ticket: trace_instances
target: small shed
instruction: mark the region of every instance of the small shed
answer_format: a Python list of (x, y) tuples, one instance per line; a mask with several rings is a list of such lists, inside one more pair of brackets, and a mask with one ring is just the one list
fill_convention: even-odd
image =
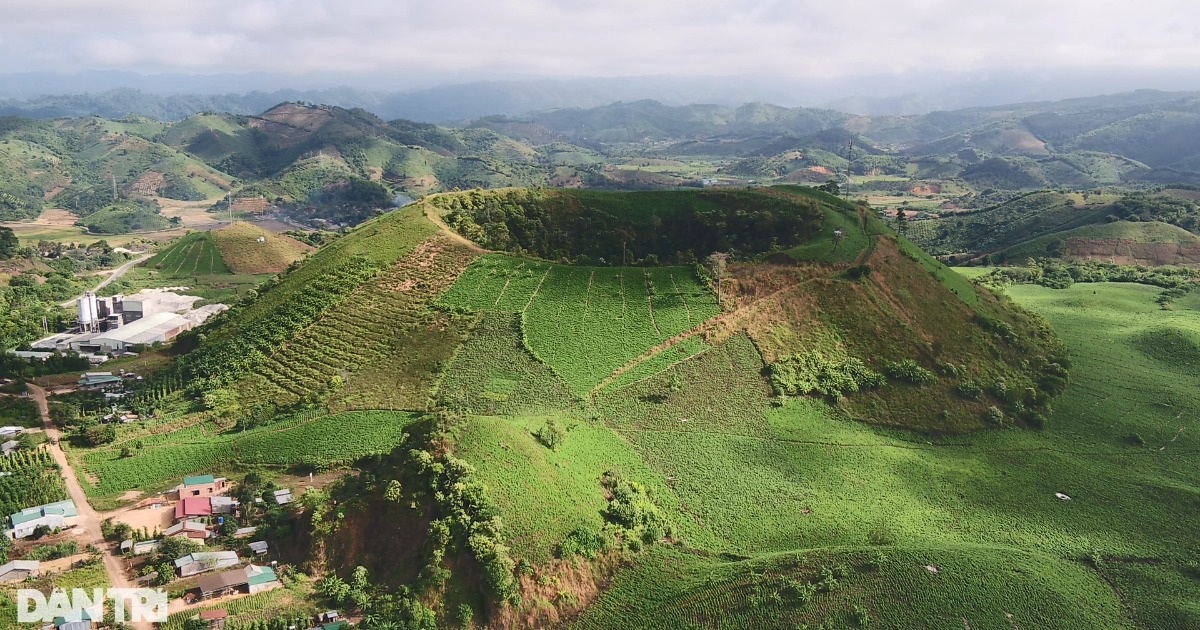
[(273, 494), (276, 503), (280, 505), (291, 503), (293, 500), (292, 490), (288, 489), (275, 490)]
[(0, 566), (0, 583), (13, 582), (21, 581), (30, 577), (36, 577), (40, 570), (40, 562), (36, 561), (14, 560)]
[(249, 543), (249, 548), (253, 551), (255, 555), (265, 555), (268, 551), (269, 547), (267, 541), (257, 541)]
[(222, 630), (225, 626), (230, 614), (225, 610), (222, 609), (218, 610), (202, 611), (199, 615), (199, 619), (208, 623), (209, 630)]

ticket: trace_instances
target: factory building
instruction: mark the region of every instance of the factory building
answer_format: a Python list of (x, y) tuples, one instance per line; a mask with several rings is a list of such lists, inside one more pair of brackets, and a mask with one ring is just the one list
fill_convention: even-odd
[(136, 294), (127, 296), (99, 297), (89, 291), (77, 300), (78, 327), (77, 332), (50, 336), (33, 344), (33, 350), (52, 351), (72, 350), (86, 355), (119, 354), (131, 351), (133, 347), (167, 342), (184, 332), (200, 325), (212, 316), (228, 309), (227, 305), (215, 304), (194, 308), (200, 297), (183, 295), (163, 290), (144, 290)]

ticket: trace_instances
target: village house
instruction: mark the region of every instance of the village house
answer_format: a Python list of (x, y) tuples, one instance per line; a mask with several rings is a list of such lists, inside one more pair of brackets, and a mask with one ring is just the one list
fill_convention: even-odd
[(196, 520), (211, 517), (213, 512), (211, 498), (209, 497), (193, 497), (179, 500), (175, 503), (174, 512), (174, 521), (177, 522), (185, 520)]
[(217, 552), (195, 552), (175, 560), (174, 564), (179, 577), (186, 577), (219, 569), (235, 566), (240, 563), (240, 558), (232, 551), (219, 551)]
[(223, 630), (226, 626), (229, 614), (226, 610), (212, 610), (208, 611), (203, 611), (199, 613), (199, 619), (208, 624), (209, 630)]
[(4, 531), (4, 535), (11, 539), (25, 538), (33, 534), (38, 527), (44, 526), (52, 530), (66, 528), (75, 525), (77, 514), (76, 507), (72, 501), (67, 500), (59, 502), (28, 508), (8, 517), (12, 528)]
[(185, 537), (196, 541), (202, 544), (208, 539), (212, 537), (213, 533), (209, 531), (205, 523), (198, 521), (182, 521), (172, 526), (163, 532), (163, 537)]
[(180, 499), (188, 497), (204, 497), (223, 493), (229, 491), (229, 482), (224, 478), (215, 478), (212, 474), (184, 477), (183, 482), (176, 490)]
[(251, 565), (213, 575), (201, 577), (197, 582), (197, 586), (201, 599), (207, 599), (240, 593), (253, 594), (282, 586), (274, 570), (271, 567)]

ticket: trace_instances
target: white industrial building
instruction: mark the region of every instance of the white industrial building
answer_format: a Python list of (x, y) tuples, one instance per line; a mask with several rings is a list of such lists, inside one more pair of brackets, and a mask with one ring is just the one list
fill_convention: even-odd
[(128, 350), (130, 346), (145, 345), (171, 340), (179, 334), (196, 326), (195, 322), (183, 316), (168, 312), (151, 314), (109, 331), (85, 333), (74, 336), (69, 342), (70, 349), (79, 352), (98, 352), (119, 354)]
[(148, 289), (129, 296), (98, 297), (89, 291), (77, 300), (78, 332), (53, 335), (33, 344), (34, 351), (72, 350), (85, 355), (120, 354), (130, 351), (133, 346), (144, 346), (170, 341), (183, 332), (199, 326), (212, 316), (229, 308), (223, 304), (214, 304), (193, 308), (200, 297), (183, 295), (160, 289)]

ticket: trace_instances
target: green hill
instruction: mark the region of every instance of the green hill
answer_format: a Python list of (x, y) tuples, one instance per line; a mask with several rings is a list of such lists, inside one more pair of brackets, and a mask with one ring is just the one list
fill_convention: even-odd
[[(1011, 467), (1005, 444), (1034, 445), (1065, 382), (1064, 350), (1039, 320), (962, 278), (895, 236), (866, 209), (805, 187), (641, 193), (517, 190), (441, 194), (368, 221), (176, 344), (178, 359), (149, 378), (144, 395), (169, 412), (171, 437), (122, 428), (115, 443), (79, 452), (88, 494), (104, 504), (116, 503), (130, 488), (163, 488), (194, 468), (229, 474), (248, 466), (265, 470), (360, 469), (328, 490), (337, 512), (315, 512), (275, 544), (303, 556), (326, 549), (331, 569), (345, 576), (361, 564), (381, 586), (441, 605), (431, 614), (448, 627), (464, 605), (477, 621), (527, 628), (554, 625), (577, 614), (616, 573), (612, 588), (578, 621), (584, 627), (700, 625), (704, 610), (751, 626), (857, 614), (856, 604), (872, 619), (888, 618), (900, 588), (932, 562), (953, 576), (984, 575), (1018, 563), (1027, 574), (962, 611), (964, 615), (994, 615), (1004, 599), (1021, 592), (1029, 605), (1011, 609), (1029, 624), (1043, 619), (1038, 608), (1068, 596), (1105, 602), (1072, 621), (1109, 620), (1116, 609), (1090, 571), (1062, 557), (1085, 552), (1076, 537), (1037, 542), (1043, 530), (1070, 531), (1072, 521), (1051, 503), (1032, 509), (1030, 523), (1016, 524), (981, 498), (1011, 482), (1026, 488), (1043, 469)], [(217, 264), (218, 233), (190, 235), (151, 264)], [(942, 602), (975, 597), (972, 577), (949, 593), (922, 586), (919, 608), (897, 619), (927, 619)], [(664, 605), (642, 585), (648, 578), (670, 593), (690, 593), (700, 607)], [(707, 265), (712, 252), (736, 252), (724, 266)], [(1018, 560), (1006, 546), (1034, 545)], [(997, 445), (997, 452), (968, 448), (980, 440)], [(981, 489), (960, 484), (967, 469)]]

